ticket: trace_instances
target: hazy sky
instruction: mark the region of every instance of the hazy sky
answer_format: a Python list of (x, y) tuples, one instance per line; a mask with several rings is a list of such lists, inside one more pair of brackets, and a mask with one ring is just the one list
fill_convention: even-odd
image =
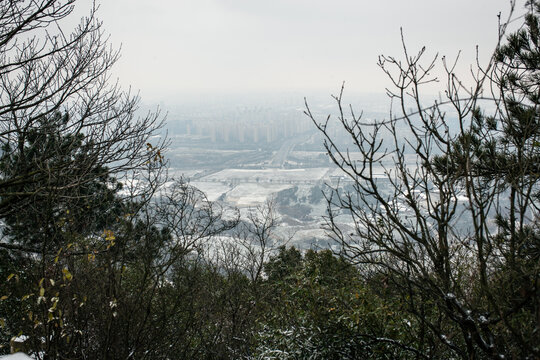
[[(462, 49), (461, 70), (466, 72), (475, 55), (475, 46), (479, 45), (481, 59), (485, 61), (491, 53), (497, 39), (497, 14), (501, 11), (504, 18), (508, 13), (510, 0), (388, 0), (384, 1), (350, 0), (161, 0), (151, 1), (129, 0), (109, 0), (101, 2), (99, 16), (114, 46), (122, 46), (122, 57), (114, 70), (122, 84), (141, 90), (143, 98), (151, 101), (180, 92), (293, 90), (318, 89), (334, 92), (344, 80), (350, 90), (381, 93), (388, 83), (376, 64), (379, 54), (401, 56), (400, 31), (402, 26), (411, 52), (417, 52), (425, 44), (430, 55), (438, 53), (453, 57)], [(81, 0), (76, 13), (83, 12), (90, 0)], [(518, 3), (517, 10), (521, 13), (523, 7)]]

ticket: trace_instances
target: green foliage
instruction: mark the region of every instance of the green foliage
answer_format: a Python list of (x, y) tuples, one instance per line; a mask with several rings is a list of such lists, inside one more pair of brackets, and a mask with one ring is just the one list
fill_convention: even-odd
[[(477, 289), (467, 300), (479, 314), (498, 314), (492, 321), (498, 325), (489, 330), (487, 325), (481, 325), (483, 336), (495, 337), (493, 348), (515, 357), (538, 356), (538, 350), (529, 345), (538, 342), (538, 300), (540, 296), (538, 285), (540, 254), (540, 244), (537, 209), (540, 192), (538, 185), (540, 170), (540, 149), (537, 144), (540, 134), (540, 117), (537, 110), (540, 105), (540, 93), (539, 78), (540, 58), (539, 5), (537, 1), (531, 1), (524, 25), (520, 30), (509, 35), (506, 42), (496, 50), (492, 84), (500, 93), (501, 98), (495, 116), (487, 116), (478, 108), (473, 109), (470, 128), (453, 140), (451, 150), (446, 155), (435, 157), (434, 162), (438, 173), (448, 175), (469, 190), (469, 196), (474, 198), (473, 207), (482, 226), (488, 225), (479, 216), (488, 216), (489, 207), (494, 207), (489, 216), (494, 217), (498, 231), (493, 235), (480, 230), (475, 233), (479, 248), (478, 261), (480, 277), (476, 285)], [(477, 184), (472, 190), (470, 183)], [(487, 354), (491, 349), (483, 349)]]
[[(414, 358), (414, 339), (410, 337), (408, 329), (410, 322), (400, 314), (400, 299), (394, 296), (381, 296), (376, 292), (382, 285), (374, 280), (372, 284), (367, 284), (357, 269), (342, 258), (334, 256), (328, 249), (317, 252), (311, 250), (302, 255), (294, 248), (283, 248), (265, 264), (265, 270), (269, 278), (265, 284), (269, 289), (269, 308), (260, 324), (253, 358), (304, 359), (354, 359), (359, 357), (369, 359)], [(378, 344), (376, 338), (391, 338), (397, 340)]]
[[(25, 246), (38, 252), (55, 252), (72, 240), (72, 236), (95, 234), (114, 226), (118, 218), (131, 211), (116, 196), (122, 185), (108, 174), (108, 169), (100, 165), (88, 167), (86, 155), (92, 144), (87, 142), (82, 134), (64, 133), (69, 119), (67, 114), (56, 113), (51, 117), (40, 116), (37, 127), (29, 130), (26, 135), (20, 139), (17, 147), (12, 150), (13, 144), (5, 143), (0, 160), (0, 176), (4, 185), (0, 194), (0, 202), (13, 202), (11, 209), (5, 216), (5, 226), (3, 232), (11, 242)], [(29, 194), (37, 194), (36, 198), (30, 206), (18, 207)], [(73, 177), (82, 179), (76, 187), (68, 185)], [(54, 175), (50, 172), (38, 171), (45, 168), (54, 170)], [(27, 174), (23, 179), (19, 179), (19, 174)], [(79, 168), (76, 164), (84, 164)]]

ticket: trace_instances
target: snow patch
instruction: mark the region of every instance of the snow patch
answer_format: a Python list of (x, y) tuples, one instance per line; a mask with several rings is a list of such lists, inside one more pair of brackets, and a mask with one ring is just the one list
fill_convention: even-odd
[(34, 360), (26, 354), (18, 352), (20, 353), (18, 353), (13, 354), (0, 356), (0, 359), (7, 360)]

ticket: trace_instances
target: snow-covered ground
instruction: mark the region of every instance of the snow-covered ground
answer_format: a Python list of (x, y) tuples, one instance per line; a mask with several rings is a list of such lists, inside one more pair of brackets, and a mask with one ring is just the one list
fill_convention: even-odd
[(190, 184), (205, 193), (209, 201), (213, 202), (218, 200), (222, 195), (232, 190), (232, 186), (224, 182), (206, 182), (194, 181), (189, 183)]
[(17, 353), (13, 354), (0, 356), (0, 359), (5, 360), (33, 360), (32, 358), (23, 353)]
[(236, 186), (226, 195), (225, 200), (228, 203), (237, 207), (249, 207), (261, 205), (272, 198), (273, 195), (281, 191), (292, 187), (292, 185), (286, 184), (251, 183), (241, 183)]
[(312, 168), (286, 169), (268, 168), (270, 169), (226, 169), (202, 178), (203, 181), (231, 181), (254, 182), (287, 182), (316, 181), (320, 180), (324, 177), (328, 170), (328, 168)]

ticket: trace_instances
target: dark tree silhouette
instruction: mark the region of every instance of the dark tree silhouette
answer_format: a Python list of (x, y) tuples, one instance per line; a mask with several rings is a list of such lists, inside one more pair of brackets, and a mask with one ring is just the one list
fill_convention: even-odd
[[(395, 87), (387, 91), (393, 102), (390, 119), (366, 122), (352, 110), (348, 116), (342, 100), (343, 91), (335, 98), (339, 111), (337, 122), (349, 135), (349, 148), (333, 139), (329, 130), (334, 124), (331, 116), (324, 122), (318, 121), (307, 106), (306, 112), (325, 137), (325, 147), (334, 162), (346, 175), (354, 191), (344, 191), (336, 186), (327, 196), (329, 209), (325, 224), (332, 237), (341, 244), (342, 253), (361, 268), (365, 276), (373, 278), (376, 274), (399, 293), (404, 307), (411, 319), (410, 330), (416, 333), (416, 340), (407, 344), (428, 358), (538, 358), (540, 338), (540, 235), (538, 231), (539, 212), (540, 98), (539, 78), (540, 60), (540, 3), (529, 0), (524, 24), (518, 31), (503, 39), (505, 25), (501, 24), (499, 45), (487, 67), (475, 71), (475, 85), (468, 89), (454, 73), (454, 66), (441, 59), (448, 78), (444, 96), (431, 106), (426, 106), (422, 96), (423, 86), (435, 80), (431, 75), (438, 59), (423, 63), (425, 48), (416, 55), (410, 55), (404, 45), (404, 60), (383, 56), (378, 63)], [(338, 215), (348, 213), (355, 223), (352, 231), (339, 220)], [(360, 157), (351, 157), (351, 152), (360, 152)]]
[(95, 6), (70, 35), (60, 27), (60, 22), (73, 11), (74, 1), (55, 1), (51, 0), (31, 1), (9, 0), (0, 2), (0, 141), (3, 163), (0, 175), (0, 219), (12, 214), (20, 215), (30, 207), (37, 208), (53, 195), (56, 203), (91, 197), (89, 193), (80, 190), (97, 179), (115, 178), (121, 182), (133, 171), (154, 165), (158, 168), (162, 159), (163, 142), (151, 144), (150, 137), (162, 126), (158, 113), (150, 113), (142, 117), (135, 116), (139, 99), (110, 81), (110, 70), (120, 54), (109, 47), (100, 22), (95, 18), (96, 12)]

